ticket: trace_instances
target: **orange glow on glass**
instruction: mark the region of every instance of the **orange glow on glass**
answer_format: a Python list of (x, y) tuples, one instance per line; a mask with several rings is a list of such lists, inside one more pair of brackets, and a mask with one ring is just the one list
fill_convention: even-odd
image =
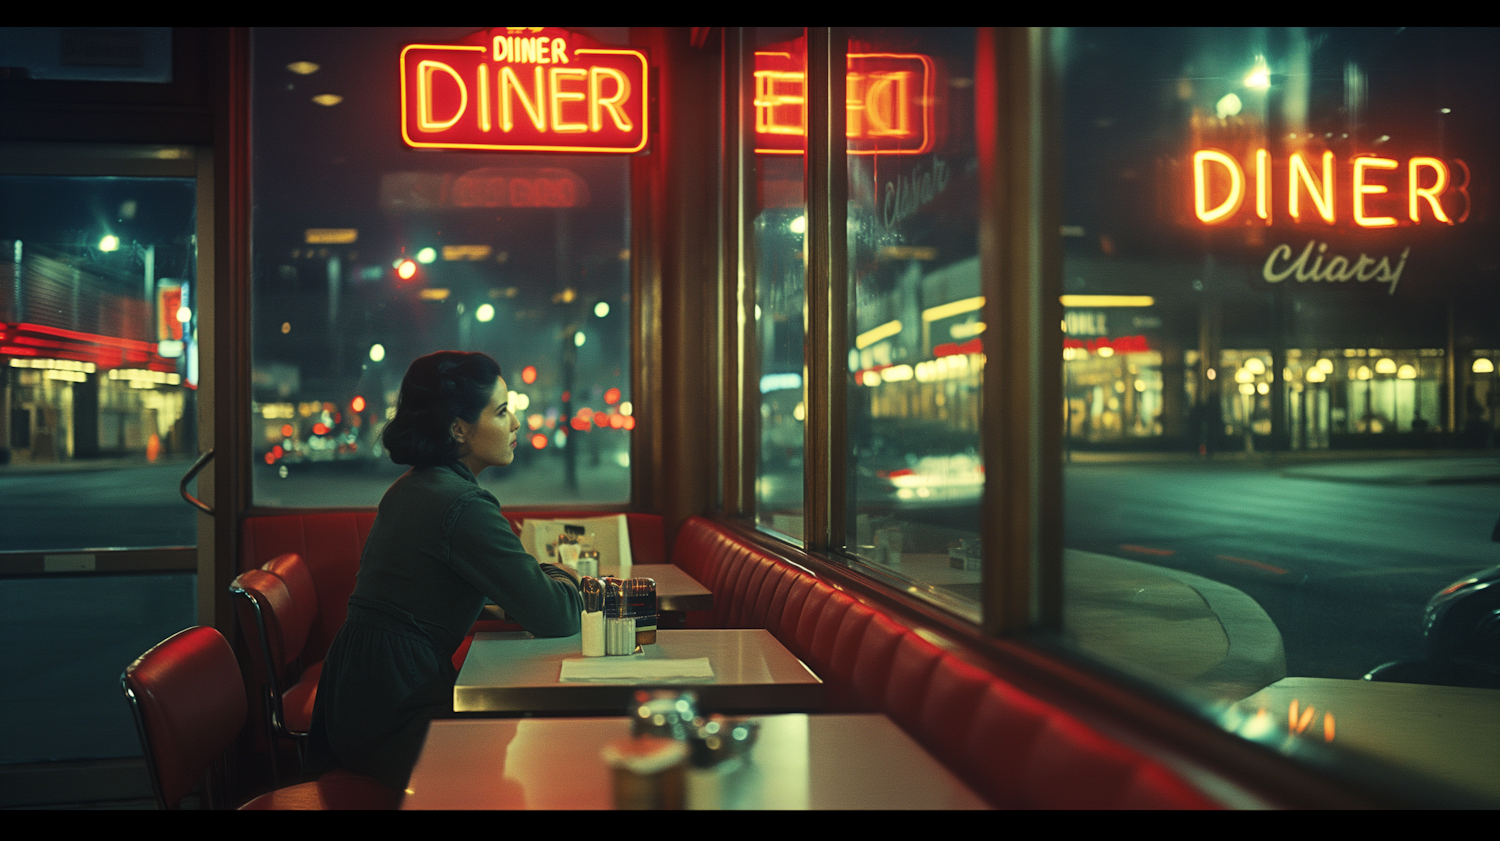
[[(934, 141), (935, 75), (931, 58), (923, 54), (873, 53), (849, 53), (846, 80), (846, 135), (851, 155), (888, 154), (923, 154), (931, 151)], [(755, 110), (756, 154), (803, 154), (800, 139), (806, 135), (805, 71), (790, 52), (763, 51), (755, 53)]]
[(612, 387), (606, 391), (604, 397), (606, 404), (612, 406), (619, 402), (621, 398), (621, 393), (619, 389)]
[(294, 428), (289, 424), (285, 424), (281, 429), (281, 433), (284, 438), (291, 438), (295, 431)]
[(1297, 699), (1291, 699), (1289, 707), (1288, 723), (1290, 734), (1295, 735), (1303, 733), (1312, 722), (1316, 707), (1309, 705), (1299, 711), (1299, 704)]
[[(1408, 162), (1409, 176), (1409, 189), (1408, 200), (1409, 218), (1414, 222), (1420, 222), (1419, 205), (1418, 198), (1425, 199), (1431, 207), (1434, 218), (1448, 224), (1454, 224), (1446, 214), (1440, 203), (1438, 198), (1446, 189), (1450, 180), (1448, 168), (1442, 160), (1429, 157), (1414, 157)], [(1424, 188), (1420, 186), (1421, 180), (1420, 171), (1425, 168), (1433, 170), (1436, 175), (1436, 181), (1432, 186)]]
[(1304, 185), (1318, 213), (1328, 224), (1335, 223), (1335, 216), (1333, 199), (1335, 183), (1333, 167), (1334, 156), (1332, 151), (1325, 151), (1322, 156), (1322, 175), (1321, 182), (1316, 182), (1302, 152), (1295, 152), (1290, 156), (1289, 167), (1289, 215), (1296, 221), (1301, 222), (1299, 182)]
[[(805, 95), (804, 97), (805, 74), (800, 72), (778, 71), (756, 71), (754, 75), (756, 87), (754, 103), (756, 111), (756, 133), (804, 136)], [(796, 116), (792, 118), (786, 113), (789, 109)]]
[(1323, 728), (1325, 741), (1330, 742), (1334, 741), (1335, 737), (1335, 721), (1332, 712), (1325, 712), (1323, 723)]
[(351, 407), (354, 412), (362, 412), (366, 406), (366, 400), (361, 396), (356, 396), (351, 402)]
[(1355, 223), (1363, 227), (1389, 227), (1397, 225), (1397, 219), (1389, 216), (1368, 216), (1365, 210), (1365, 196), (1376, 195), (1389, 193), (1388, 187), (1381, 184), (1369, 184), (1365, 183), (1367, 169), (1387, 170), (1399, 170), (1399, 162), (1391, 159), (1375, 157), (1359, 157), (1354, 160), (1353, 169), (1353, 214)]
[(537, 369), (533, 366), (528, 365), (522, 369), (521, 376), (523, 383), (528, 384), (536, 383), (537, 377)]
[(1271, 199), (1270, 186), (1271, 169), (1269, 152), (1265, 149), (1256, 149), (1256, 212), (1258, 217), (1269, 222), (1271, 221), (1270, 203)]
[(537, 433), (531, 437), (530, 441), (533, 448), (539, 450), (545, 448), (547, 444), (547, 436), (541, 433)]
[(627, 154), (643, 151), (648, 143), (647, 60), (642, 50), (604, 47), (580, 34), (549, 28), (499, 28), (478, 32), (452, 44), (413, 44), (401, 52), (402, 135), (406, 145), (418, 148), (608, 153)]
[[(1194, 153), (1193, 162), (1195, 216), (1206, 224), (1212, 224), (1228, 218), (1238, 210), (1244, 197), (1244, 174), (1236, 160), (1226, 153), (1216, 150), (1201, 150)], [(1209, 208), (1208, 163), (1215, 163), (1228, 174), (1230, 182), (1229, 193), (1223, 201), (1213, 208)]]

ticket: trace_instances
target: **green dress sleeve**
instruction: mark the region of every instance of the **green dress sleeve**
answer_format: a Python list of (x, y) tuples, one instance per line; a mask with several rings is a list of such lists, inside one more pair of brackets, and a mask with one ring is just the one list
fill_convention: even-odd
[(526, 551), (501, 512), (497, 501), (486, 492), (481, 491), (467, 499), (459, 506), (452, 529), (450, 563), (455, 572), (479, 590), (527, 630), (538, 636), (570, 636), (580, 631), (581, 598), (576, 586), (566, 573), (550, 564), (542, 564)]

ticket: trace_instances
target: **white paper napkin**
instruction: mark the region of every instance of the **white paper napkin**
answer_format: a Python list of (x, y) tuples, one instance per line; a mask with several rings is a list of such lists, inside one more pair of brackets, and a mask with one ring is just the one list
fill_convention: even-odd
[(638, 656), (622, 657), (598, 657), (569, 659), (562, 661), (560, 682), (581, 681), (641, 681), (710, 680), (714, 678), (714, 673), (708, 657), (685, 659), (648, 659)]

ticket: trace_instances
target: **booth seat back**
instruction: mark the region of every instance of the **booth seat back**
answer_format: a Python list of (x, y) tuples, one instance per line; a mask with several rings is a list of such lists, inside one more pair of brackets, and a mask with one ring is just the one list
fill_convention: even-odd
[(689, 615), (690, 627), (765, 628), (825, 681), (830, 712), (878, 711), (887, 715), (994, 806), (1003, 808), (1102, 809), (1219, 808), (1216, 804), (1148, 756), (1110, 740), (1069, 713), (1045, 703), (929, 641), (910, 626), (786, 560), (775, 557), (710, 520), (696, 516), (685, 523), (673, 547), (672, 560), (714, 592), (714, 609)]

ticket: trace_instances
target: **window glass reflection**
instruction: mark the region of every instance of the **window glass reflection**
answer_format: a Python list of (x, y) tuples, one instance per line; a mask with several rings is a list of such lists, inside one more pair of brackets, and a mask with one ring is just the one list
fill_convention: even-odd
[[(617, 155), (480, 152), (407, 148), (402, 144), (399, 87), (390, 73), (406, 44), (450, 44), (474, 33), (473, 29), (256, 29), (254, 36), (254, 386), (252, 468), (256, 505), (289, 506), (374, 505), (402, 467), (390, 463), (377, 442), (408, 363), (440, 348), (485, 351), (500, 361), (523, 427), (515, 463), (482, 476), (506, 505), (628, 501), (630, 494), (630, 436), (636, 422), (630, 386), (631, 369), (628, 225), (629, 157)], [(604, 43), (624, 43), (625, 30), (589, 30), (585, 34)]]
[(755, 518), (758, 526), (798, 541), (803, 539), (804, 438), (807, 413), (804, 348), (807, 312), (805, 246), (807, 223), (804, 207), (805, 39), (802, 28), (753, 28), (755, 91), (754, 116), (744, 141), (752, 146), (755, 184), (753, 246), (755, 301), (752, 345), (758, 357), (759, 381), (749, 386), (758, 389), (759, 456), (755, 487)]
[[(31, 551), (101, 547), (189, 546), (196, 542), (195, 515), (178, 494), (177, 481), (196, 455), (197, 309), (195, 182), (190, 178), (0, 176), (0, 479), (0, 507), (7, 512), (0, 549)], [(79, 519), (78, 506), (86, 506), (92, 515)]]
[(1500, 73), (1495, 33), (1475, 30), (1069, 30), (1065, 42), (1063, 353), (1066, 506), (1065, 627), (1069, 643), (1111, 665), (1183, 694), (1234, 731), (1295, 754), (1313, 744), (1396, 762), (1460, 788), (1500, 793), (1490, 752), (1474, 746), (1493, 735), (1500, 680), (1493, 628), (1474, 620), (1498, 556), (1491, 538), (1500, 501), (1494, 458), (1496, 313), (1494, 214), (1488, 204), (1500, 163), (1492, 149), (1497, 117), (1488, 96)]
[(850, 316), (848, 442), (849, 557), (861, 569), (910, 587), (936, 603), (977, 621), (981, 580), (978, 512), (985, 477), (980, 436), (981, 399), (985, 354), (977, 238), (978, 170), (973, 131), (973, 30), (850, 29), (847, 84), (848, 250)]

